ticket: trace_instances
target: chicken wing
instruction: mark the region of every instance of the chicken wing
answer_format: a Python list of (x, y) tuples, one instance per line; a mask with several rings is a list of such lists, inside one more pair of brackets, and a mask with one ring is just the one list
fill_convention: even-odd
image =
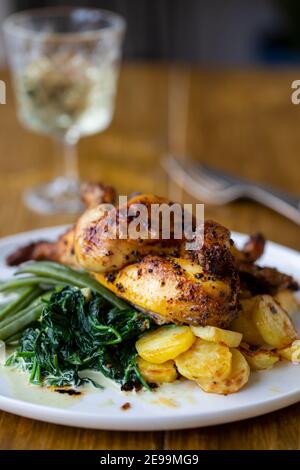
[[(9, 255), (6, 259), (7, 266), (16, 266), (26, 261), (30, 260), (43, 261), (41, 260), (55, 261), (76, 268), (80, 267), (75, 256), (74, 237), (74, 227), (71, 227), (55, 241), (51, 242), (44, 240), (40, 240), (20, 247)], [(81, 187), (81, 198), (87, 209), (90, 209), (97, 206), (102, 203), (109, 203), (113, 204), (115, 202), (116, 194), (115, 190), (111, 186), (107, 186), (100, 183), (83, 183)]]

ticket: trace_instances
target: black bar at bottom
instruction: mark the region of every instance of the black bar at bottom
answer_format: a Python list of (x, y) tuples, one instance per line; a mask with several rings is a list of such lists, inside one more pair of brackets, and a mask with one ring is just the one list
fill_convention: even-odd
[(42, 469), (55, 466), (60, 469), (72, 465), (72, 469), (79, 468), (86, 470), (88, 465), (92, 465), (93, 470), (104, 465), (107, 466), (136, 469), (142, 465), (152, 465), (157, 466), (164, 465), (171, 466), (176, 465), (196, 467), (207, 464), (218, 464), (224, 466), (230, 465), (230, 470), (238, 469), (241, 470), (246, 464), (255, 465), (265, 465), (270, 463), (276, 465), (284, 465), (286, 469), (288, 464), (298, 464), (300, 456), (299, 451), (195, 451), (190, 450), (184, 451), (159, 450), (155, 451), (142, 451), (124, 450), (116, 451), (110, 450), (80, 451), (29, 451), (5, 450), (0, 452), (0, 465), (3, 469), (5, 464), (19, 465), (19, 468), (37, 468)]

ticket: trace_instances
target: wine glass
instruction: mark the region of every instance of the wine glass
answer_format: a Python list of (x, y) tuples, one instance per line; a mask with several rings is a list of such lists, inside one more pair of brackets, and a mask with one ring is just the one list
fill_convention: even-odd
[(4, 23), (4, 32), (8, 58), (12, 72), (17, 104), (18, 116), (25, 126), (37, 132), (50, 135), (60, 145), (65, 161), (65, 174), (57, 177), (54, 181), (26, 190), (25, 201), (30, 208), (41, 213), (78, 212), (81, 207), (79, 195), (79, 184), (76, 145), (80, 137), (97, 133), (107, 128), (111, 121), (114, 110), (114, 102), (125, 22), (119, 15), (104, 10), (88, 8), (72, 8), (59, 7), (33, 10), (13, 14)]

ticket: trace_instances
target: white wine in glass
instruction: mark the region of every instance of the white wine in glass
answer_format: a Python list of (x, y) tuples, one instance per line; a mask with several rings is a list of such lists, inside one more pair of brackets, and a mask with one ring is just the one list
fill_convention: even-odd
[(77, 143), (80, 137), (98, 133), (107, 128), (112, 120), (122, 43), (125, 29), (125, 21), (119, 15), (103, 10), (83, 8), (48, 8), (17, 13), (11, 16), (3, 23), (7, 50), (13, 76), (16, 95), (18, 114), (21, 121), (25, 126), (37, 132), (50, 135), (61, 146), (65, 165), (65, 174), (59, 176), (50, 183), (26, 190), (25, 199), (28, 206), (34, 210), (43, 213), (78, 212), (81, 207), (79, 195), (79, 181), (76, 148)]

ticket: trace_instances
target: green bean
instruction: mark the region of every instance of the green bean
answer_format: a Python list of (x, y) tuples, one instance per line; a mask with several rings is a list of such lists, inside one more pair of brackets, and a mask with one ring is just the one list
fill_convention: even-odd
[(64, 283), (73, 285), (82, 288), (88, 287), (98, 293), (104, 298), (114, 305), (122, 309), (128, 308), (128, 304), (98, 282), (85, 272), (76, 271), (69, 268), (53, 262), (27, 262), (17, 272), (17, 274), (32, 274), (43, 277), (46, 279), (51, 278)]
[(1, 335), (1, 329), (12, 323), (19, 321), (22, 317), (24, 315), (34, 308), (39, 305), (43, 306), (44, 304), (44, 300), (48, 300), (53, 292), (49, 292), (46, 294), (40, 295), (40, 296), (36, 298), (25, 308), (21, 310), (15, 312), (11, 315), (10, 316), (5, 318), (0, 321), (0, 337)]
[(39, 287), (35, 286), (23, 290), (23, 291), (19, 296), (18, 298), (12, 301), (2, 309), (0, 311), (0, 322), (11, 314), (16, 313), (25, 308), (34, 300), (40, 295), (42, 291)]
[(46, 280), (44, 277), (32, 276), (22, 276), (24, 277), (10, 279), (10, 280), (0, 285), (0, 292), (13, 290), (22, 287), (28, 287), (42, 284), (49, 285), (57, 285), (58, 281), (50, 278)]
[(0, 321), (0, 334), (1, 336), (1, 331), (3, 327), (5, 327), (11, 323), (14, 322), (20, 318), (29, 310), (33, 308), (38, 304), (41, 303), (41, 299), (39, 298), (38, 298), (35, 300), (29, 305), (25, 308), (21, 310), (15, 312), (11, 315), (10, 316), (5, 318)]
[(52, 293), (45, 294), (41, 296), (43, 290), (42, 286), (70, 285), (80, 288), (89, 288), (99, 294), (108, 301), (121, 309), (128, 309), (128, 304), (94, 279), (86, 272), (73, 270), (68, 267), (52, 262), (28, 262), (21, 266), (16, 275), (25, 275), (0, 284), (0, 291), (4, 291), (19, 290), (19, 296), (0, 310), (0, 339), (4, 340), (15, 341), (19, 338), (18, 334), (31, 323), (39, 318), (42, 312), (43, 306), (43, 299), (49, 298)]
[(0, 339), (5, 341), (9, 338), (25, 328), (34, 321), (38, 319), (42, 313), (43, 305), (41, 302), (37, 304), (26, 309), (21, 311), (11, 322), (2, 327), (2, 324), (0, 327)]

